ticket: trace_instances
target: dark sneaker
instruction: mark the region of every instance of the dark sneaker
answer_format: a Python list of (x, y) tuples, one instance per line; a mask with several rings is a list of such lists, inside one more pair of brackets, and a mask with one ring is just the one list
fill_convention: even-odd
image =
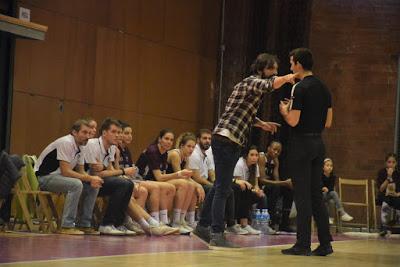
[(211, 239), (209, 245), (209, 249), (214, 250), (239, 250), (241, 247), (227, 240), (226, 239), (224, 234), (222, 233), (211, 233)]
[(314, 256), (326, 256), (333, 253), (333, 250), (331, 245), (328, 245), (322, 246), (321, 245), (319, 246), (314, 250), (313, 250), (311, 254)]
[(211, 236), (210, 235), (210, 229), (209, 227), (205, 227), (198, 224), (194, 230), (193, 233), (194, 234), (203, 240), (208, 243), (210, 243)]
[(288, 226), (284, 227), (286, 226), (281, 226), (283, 227), (279, 227), (279, 232), (290, 233), (296, 233), (296, 230)]
[(297, 246), (294, 246), (288, 249), (285, 249), (281, 250), (282, 254), (287, 255), (294, 255), (305, 256), (309, 256), (311, 255), (311, 251), (308, 247), (308, 249), (296, 247)]

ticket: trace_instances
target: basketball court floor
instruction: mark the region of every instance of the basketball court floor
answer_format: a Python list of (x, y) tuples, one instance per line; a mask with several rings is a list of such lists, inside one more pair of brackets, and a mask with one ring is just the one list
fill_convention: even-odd
[[(177, 236), (155, 237), (140, 236), (134, 237), (88, 236), (72, 236), (52, 234), (35, 234), (16, 232), (0, 233), (0, 266), (30, 266), (34, 267), (61, 266), (77, 266), (81, 267), (92, 266), (101, 267), (109, 266), (114, 267), (121, 266), (160, 267), (201, 266), (230, 267), (237, 266), (241, 267), (252, 266), (317, 266), (321, 267), (336, 266), (344, 267), (395, 266), (400, 266), (400, 238), (395, 235), (385, 239), (380, 238), (375, 234), (343, 235), (335, 235), (333, 244), (335, 253), (327, 257), (284, 256), (280, 252), (281, 248), (286, 248), (294, 242), (295, 236), (291, 235), (255, 236), (237, 236), (229, 235), (227, 238), (244, 247), (239, 251), (210, 251), (204, 242), (195, 236)], [(313, 247), (318, 244), (314, 242)]]

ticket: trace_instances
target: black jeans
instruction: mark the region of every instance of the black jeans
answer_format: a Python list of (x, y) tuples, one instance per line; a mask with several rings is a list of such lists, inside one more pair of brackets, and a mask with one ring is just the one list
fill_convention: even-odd
[[(235, 202), (234, 193), (232, 190), (226, 201), (225, 212), (225, 220), (228, 228), (229, 227), (233, 226), (236, 224), (235, 217)], [(206, 199), (209, 193), (210, 194), (212, 190), (214, 192), (211, 194), (215, 194), (215, 190), (213, 190), (213, 186), (209, 185), (203, 185), (203, 190), (204, 188), (206, 195)], [(203, 217), (203, 224), (206, 225), (211, 225), (211, 216), (207, 217)], [(200, 213), (201, 215), (203, 211), (203, 207)], [(207, 221), (204, 220), (209, 220)]]
[(205, 201), (199, 224), (204, 227), (208, 227), (211, 222), (212, 232), (215, 233), (223, 233), (224, 229), (224, 220), (226, 200), (232, 194), (232, 190), (231, 186), (233, 177), (233, 171), (240, 154), (241, 148), (238, 144), (232, 142), (228, 139), (218, 135), (214, 135), (212, 139), (212, 146), (215, 166), (216, 178), (213, 188), (209, 193)]
[(125, 212), (127, 208), (130, 201), (134, 185), (130, 180), (114, 176), (103, 178), (104, 182), (99, 192), (99, 196), (109, 196), (109, 200), (105, 215), (102, 222), (102, 225), (113, 225), (117, 227), (123, 224), (125, 216)]
[(295, 246), (303, 248), (310, 248), (311, 242), (311, 216), (313, 216), (318, 228), (318, 238), (321, 245), (329, 245), (332, 239), (329, 229), (329, 222), (327, 210), (322, 198), (322, 184), (321, 175), (325, 153), (325, 147), (321, 136), (313, 136), (297, 135), (292, 137), (289, 143), (289, 153), (288, 157), (290, 170), (294, 189), (294, 198), (297, 210), (297, 241)]
[[(272, 225), (278, 224), (280, 228), (284, 229), (289, 226), (289, 217), (292, 205), (293, 199), (293, 190), (287, 187), (282, 186), (270, 185), (266, 185), (264, 188), (264, 192), (267, 197), (267, 205), (269, 213), (271, 217), (271, 221)], [(281, 197), (282, 199), (282, 210), (278, 209), (277, 204)]]
[(250, 222), (251, 220), (251, 212), (252, 206), (253, 204), (261, 202), (265, 202), (265, 198), (259, 198), (255, 193), (248, 189), (242, 190), (241, 189), (239, 185), (234, 183), (232, 187), (234, 192), (235, 200), (235, 216), (237, 220), (243, 219), (247, 218)]
[(392, 208), (397, 209), (395, 210), (400, 210), (400, 197), (386, 196), (383, 197), (383, 198), (386, 203)]

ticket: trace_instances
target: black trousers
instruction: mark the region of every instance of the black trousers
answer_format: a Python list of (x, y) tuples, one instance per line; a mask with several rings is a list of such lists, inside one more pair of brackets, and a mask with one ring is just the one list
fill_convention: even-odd
[(317, 225), (318, 233), (318, 238), (321, 245), (329, 245), (332, 239), (329, 229), (328, 213), (322, 198), (322, 184), (321, 175), (325, 153), (325, 147), (321, 136), (294, 135), (289, 142), (289, 153), (288, 158), (290, 171), (294, 188), (294, 198), (297, 210), (297, 241), (295, 246), (303, 248), (310, 248), (311, 242), (311, 219), (313, 216)]
[(386, 196), (383, 197), (383, 198), (386, 203), (392, 208), (397, 209), (395, 210), (400, 210), (400, 197)]
[[(264, 186), (264, 192), (267, 197), (267, 206), (269, 213), (271, 217), (271, 221), (272, 225), (278, 224), (281, 229), (286, 229), (289, 225), (289, 217), (292, 205), (293, 199), (293, 190), (289, 188), (283, 186), (269, 185)], [(282, 199), (282, 205), (281, 207), (277, 205), (280, 199)]]
[[(235, 201), (234, 194), (233, 190), (231, 190), (228, 195), (227, 200), (226, 198), (225, 213), (225, 220), (228, 228), (229, 227), (233, 226), (236, 224), (235, 217)], [(206, 198), (208, 194), (211, 191), (213, 186), (209, 185), (203, 185), (203, 189), (204, 189), (206, 193)], [(210, 225), (211, 224), (211, 220), (207, 223)]]
[(239, 185), (233, 182), (232, 187), (234, 193), (235, 201), (235, 216), (237, 220), (241, 219), (246, 218), (251, 221), (251, 208), (253, 204), (258, 203), (263, 200), (261, 199), (263, 198), (259, 198), (255, 193), (250, 190), (246, 189), (242, 191)]
[(117, 227), (123, 224), (125, 216), (125, 212), (127, 208), (130, 201), (134, 185), (130, 180), (114, 176), (103, 178), (104, 182), (99, 192), (99, 196), (109, 196), (109, 201), (104, 218), (103, 217), (102, 225), (113, 225)]

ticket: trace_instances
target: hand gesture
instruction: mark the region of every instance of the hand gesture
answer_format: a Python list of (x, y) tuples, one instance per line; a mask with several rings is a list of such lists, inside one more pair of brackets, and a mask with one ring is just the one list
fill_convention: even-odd
[(284, 116), (288, 114), (289, 112), (289, 108), (291, 104), (292, 100), (286, 98), (282, 101), (280, 101), (279, 107), (280, 113)]
[(394, 171), (394, 169), (392, 168), (387, 168), (387, 173), (388, 177), (392, 177), (392, 175)]
[(330, 190), (326, 187), (322, 187), (322, 192), (326, 193), (327, 192)]
[(274, 122), (263, 122), (261, 126), (261, 129), (265, 130), (264, 131), (273, 133), (277, 132), (278, 127), (282, 126), (278, 123)]
[(294, 84), (296, 82), (296, 78), (299, 78), (299, 74), (297, 73), (293, 74), (287, 74), (286, 77), (288, 83)]

